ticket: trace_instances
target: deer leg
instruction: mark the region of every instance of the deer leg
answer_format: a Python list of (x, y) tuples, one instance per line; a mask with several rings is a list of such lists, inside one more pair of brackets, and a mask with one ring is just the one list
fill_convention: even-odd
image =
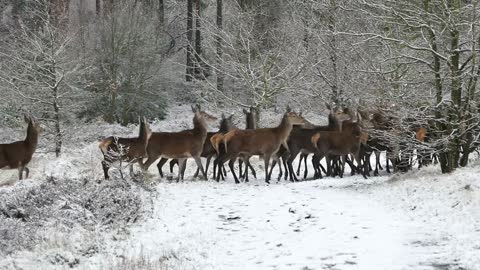
[[(250, 170), (255, 179), (257, 178), (255, 169), (253, 167), (249, 161), (248, 163), (248, 167)], [(247, 167), (246, 168), (247, 170)]]
[[(389, 158), (386, 158), (386, 171), (387, 173), (391, 173), (390, 167), (389, 164), (389, 160), (390, 162)], [(394, 170), (395, 168), (393, 162), (392, 161), (392, 166)]]
[(184, 169), (186, 166), (186, 159), (182, 158), (183, 159), (178, 159), (178, 165), (179, 165), (177, 181), (178, 182), (183, 179), (182, 177), (182, 173)]
[[(380, 170), (383, 170), (383, 168), (380, 162), (381, 152), (382, 151), (375, 151), (375, 153), (377, 160), (378, 166)], [(388, 163), (387, 166), (388, 168)]]
[(26, 177), (24, 178), (28, 179), (29, 175), (29, 168), (25, 166), (24, 168), (26, 175)]
[(300, 174), (301, 163), (303, 156), (303, 154), (301, 154), (300, 157), (300, 161), (297, 168), (296, 175), (299, 176)]
[(226, 175), (227, 177), (227, 172), (225, 167), (226, 166), (222, 165), (222, 172), (223, 170), (222, 176), (222, 180), (225, 180)]
[(173, 170), (175, 165), (179, 165), (179, 163), (178, 159), (172, 159), (169, 164), (170, 173), (174, 174), (173, 173)]
[[(360, 169), (360, 166), (357, 168), (359, 173), (361, 173), (365, 180), (366, 178), (367, 180), (367, 177), (365, 173), (365, 169), (363, 170)], [(355, 160), (358, 163), (356, 164), (360, 164), (359, 161), (360, 161), (360, 157), (358, 153), (357, 152), (354, 156)]]
[(211, 155), (210, 154), (207, 158), (205, 170), (205, 172), (208, 176), (208, 171), (210, 163), (211, 160), (213, 156)]
[(133, 164), (134, 163), (130, 162), (129, 167), (129, 174), (132, 179), (134, 176)]
[[(380, 152), (378, 151), (376, 151), (374, 152), (376, 161), (375, 163), (376, 163), (375, 165), (374, 176), (378, 176), (379, 174), (379, 167), (381, 166), (380, 163)], [(388, 168), (388, 164), (387, 167)], [(386, 170), (388, 171), (388, 169)]]
[(304, 174), (303, 178), (304, 180), (306, 179), (308, 175), (307, 160), (308, 154), (302, 154), (300, 161), (301, 164), (302, 158), (303, 155), (304, 165)]
[(314, 179), (320, 178), (320, 179), (322, 178), (321, 169), (318, 167), (322, 165), (320, 164), (321, 158), (321, 156), (314, 154), (312, 157), (312, 158), (311, 162), (314, 169)]
[[(181, 178), (183, 181), (185, 173), (186, 169), (186, 166), (188, 159), (185, 159), (184, 162), (185, 163), (182, 169), (181, 174)], [(179, 169), (180, 171), (180, 166)]]
[(156, 157), (150, 156), (147, 160), (143, 165), (145, 171), (148, 171), (148, 168), (160, 157), (158, 156), (154, 156)]
[(266, 154), (264, 156), (265, 173), (265, 182), (268, 184), (270, 184), (270, 180), (268, 176), (269, 176), (268, 171), (270, 159), (270, 155)]
[(162, 157), (158, 163), (157, 162), (157, 167), (161, 178), (163, 178), (164, 177), (162, 168), (164, 164), (169, 160), (167, 159)]
[(245, 165), (245, 175), (244, 180), (245, 178), (245, 182), (249, 182), (249, 180), (248, 175), (249, 175), (248, 171), (249, 171), (248, 169), (249, 159), (247, 158), (246, 157), (244, 161)]
[(196, 163), (198, 168), (200, 168), (200, 170), (204, 178), (204, 180), (208, 180), (205, 171), (201, 162), (201, 158), (198, 156), (196, 157), (194, 157), (194, 159)]
[[(278, 164), (279, 168), (279, 174), (277, 178), (277, 183), (280, 180), (283, 174), (282, 165), (282, 163), (280, 163), (280, 157), (277, 157), (276, 160)], [(269, 176), (270, 178), (271, 180), (271, 175)]]
[(104, 160), (102, 162), (102, 166), (104, 173), (105, 180), (108, 180), (109, 178), (108, 172), (110, 167), (110, 163)]
[(213, 163), (213, 178), (218, 182), (219, 182), (219, 178), (217, 178), (217, 169), (219, 162), (219, 157), (215, 158), (215, 159)]
[(298, 179), (295, 174), (295, 172), (293, 168), (293, 162), (300, 151), (295, 148), (294, 149), (290, 149), (291, 151), (289, 154), (289, 155), (287, 162), (288, 166), (288, 171), (289, 177), (291, 182), (298, 181)]
[(19, 180), (22, 180), (23, 178), (23, 174), (24, 166), (19, 166), (18, 168), (19, 176)]
[(271, 175), (275, 166), (276, 166), (277, 162), (274, 158), (272, 161), (272, 165), (269, 172), (269, 178), (271, 178)]
[(228, 164), (228, 165), (230, 169), (232, 174), (234, 177), (235, 183), (238, 184), (241, 182), (239, 181), (234, 169), (234, 164), (236, 160), (236, 158), (231, 158)]

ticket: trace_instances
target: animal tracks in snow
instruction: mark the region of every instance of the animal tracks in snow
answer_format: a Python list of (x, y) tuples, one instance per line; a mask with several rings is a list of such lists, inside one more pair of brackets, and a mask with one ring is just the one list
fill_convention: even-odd
[[(137, 229), (132, 239), (132, 243), (142, 246), (144, 253), (155, 258), (155, 254), (175, 247), (183, 252), (178, 257), (192, 264), (192, 269), (339, 269), (343, 270), (356, 269), (380, 270), (411, 269), (436, 269), (421, 263), (426, 257), (436, 255), (411, 256), (420, 251), (424, 252), (426, 243), (415, 239), (421, 232), (411, 226), (405, 226), (406, 221), (398, 218), (366, 195), (351, 189), (329, 188), (309, 181), (295, 184), (285, 183), (266, 186), (261, 185), (202, 182), (159, 185), (159, 198), (154, 215), (158, 216)], [(203, 256), (196, 256), (202, 252)]]

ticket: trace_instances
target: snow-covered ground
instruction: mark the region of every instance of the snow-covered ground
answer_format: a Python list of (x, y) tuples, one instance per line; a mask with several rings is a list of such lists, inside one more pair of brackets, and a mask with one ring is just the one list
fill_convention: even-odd
[(175, 269), (480, 269), (480, 180), (477, 176), (480, 168), (459, 169), (454, 175), (443, 176), (437, 173), (438, 168), (431, 168), (401, 176), (384, 176), (367, 180), (357, 177), (265, 185), (262, 181), (236, 185), (230, 180), (224, 183), (198, 181), (179, 183), (162, 182), (157, 185), (158, 199), (155, 203), (152, 216), (142, 224), (131, 229), (131, 237), (120, 245), (129, 257), (141, 254), (154, 261), (159, 261), (167, 254), (176, 254), (163, 262)]
[[(70, 266), (79, 269), (340, 269), (393, 270), (397, 269), (468, 270), (480, 269), (480, 163), (474, 163), (449, 175), (442, 175), (436, 166), (397, 175), (383, 175), (365, 180), (358, 176), (292, 183), (283, 181), (266, 185), (262, 179), (236, 185), (230, 177), (224, 182), (191, 180), (195, 167), (191, 161), (186, 173), (187, 179), (180, 183), (160, 180), (155, 166), (151, 167), (147, 177), (153, 190), (141, 190), (134, 194), (143, 198), (142, 211), (138, 221), (107, 230), (100, 226), (94, 231), (78, 230), (66, 236), (52, 228), (49, 244), (26, 250), (20, 250), (0, 259), (0, 269), (62, 269)], [(123, 128), (90, 126), (84, 129), (96, 130), (78, 137), (78, 141), (85, 142), (80, 151), (67, 152), (60, 161), (46, 156), (32, 164), (32, 179), (7, 187), (0, 187), (0, 192), (14, 193), (24, 188), (39, 185), (50, 175), (60, 178), (71, 179), (81, 176), (97, 179), (102, 175), (99, 161), (101, 157), (93, 139), (116, 131), (121, 134), (136, 134), (135, 127)], [(158, 122), (153, 125), (154, 130), (176, 130), (190, 127), (191, 118), (186, 114), (173, 120)], [(86, 253), (82, 241), (96, 243), (97, 251)], [(11, 180), (15, 175), (0, 171), (1, 180)], [(259, 175), (263, 175), (261, 163), (255, 157), (254, 164)], [(266, 115), (269, 123), (278, 121), (278, 115)], [(58, 263), (58, 254), (62, 254), (65, 264)], [(318, 123), (323, 119), (312, 119)]]

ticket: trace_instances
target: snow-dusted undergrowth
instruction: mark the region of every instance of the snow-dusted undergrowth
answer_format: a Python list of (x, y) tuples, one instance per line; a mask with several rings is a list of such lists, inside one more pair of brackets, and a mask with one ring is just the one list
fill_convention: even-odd
[[(96, 123), (71, 128), (66, 135), (65, 151), (59, 160), (45, 151), (47, 142), (43, 141), (31, 165), (31, 178), (11, 185), (0, 187), (0, 269), (59, 269), (72, 267), (79, 269), (377, 269), (426, 269), (441, 270), (480, 269), (480, 165), (474, 163), (449, 175), (442, 175), (436, 166), (397, 175), (384, 175), (366, 180), (357, 176), (296, 183), (283, 182), (266, 185), (261, 179), (235, 186), (231, 178), (221, 183), (191, 180), (195, 168), (190, 161), (186, 173), (187, 179), (182, 183), (172, 183), (159, 179), (156, 166), (152, 166), (145, 179), (139, 183), (117, 179), (96, 183), (102, 179), (101, 158), (97, 145), (98, 138), (113, 134), (134, 137), (137, 133), (137, 126), (125, 127)], [(191, 127), (191, 114), (187, 106), (172, 108), (170, 120), (152, 123), (153, 131), (180, 130)], [(280, 118), (279, 114), (269, 113), (262, 116), (262, 126), (276, 125)], [(15, 182), (16, 171), (0, 171), (0, 183)], [(9, 141), (23, 136), (22, 130), (1, 133), (0, 141)], [(259, 176), (263, 176), (262, 162), (254, 157), (253, 162)], [(243, 115), (236, 113), (236, 123), (243, 129)], [(325, 123), (323, 119), (306, 116), (315, 123)]]

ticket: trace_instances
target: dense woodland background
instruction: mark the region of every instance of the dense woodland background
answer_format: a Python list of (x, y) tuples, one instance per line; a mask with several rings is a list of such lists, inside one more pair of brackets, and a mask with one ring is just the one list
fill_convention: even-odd
[[(480, 74), (479, 55), (479, 0), (322, 0), (144, 0), (1, 0), (0, 5), (0, 125), (21, 125), (22, 113), (28, 112), (40, 119), (47, 127), (46, 134), (52, 138), (52, 151), (60, 155), (65, 127), (83, 122), (101, 120), (124, 125), (137, 122), (138, 116), (163, 119), (166, 115), (166, 109), (179, 103), (201, 102), (212, 107), (253, 106), (257, 111), (282, 109), (285, 104), (306, 111), (321, 112), (326, 102), (359, 109), (368, 117), (372, 112), (381, 112), (388, 121), (381, 134), (404, 150), (421, 147), (438, 154), (443, 173), (468, 164), (468, 156), (477, 149), (479, 131), (478, 78)], [(428, 141), (424, 143), (413, 142), (412, 131), (421, 126), (429, 129)]]

